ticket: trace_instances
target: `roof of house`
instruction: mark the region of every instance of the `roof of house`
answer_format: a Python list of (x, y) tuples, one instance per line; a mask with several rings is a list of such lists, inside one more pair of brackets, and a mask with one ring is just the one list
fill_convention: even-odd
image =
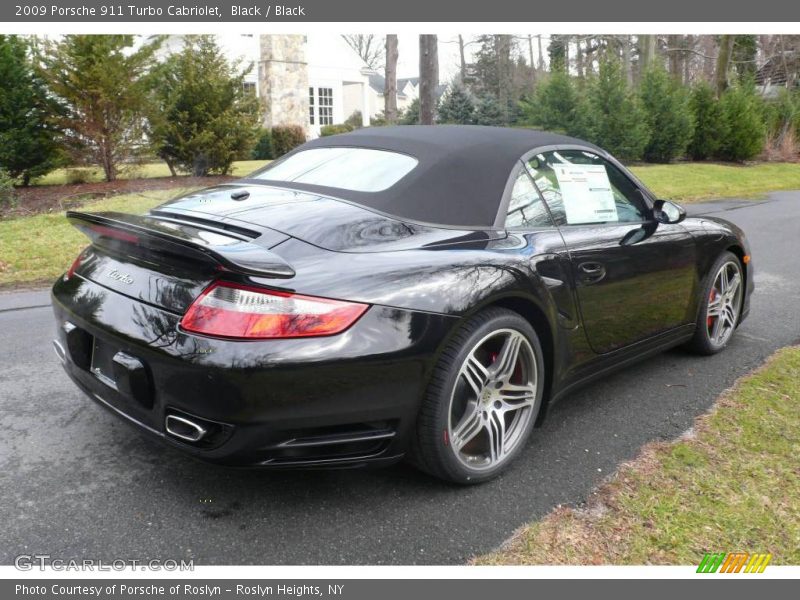
[[(403, 219), (450, 226), (491, 227), (495, 225), (507, 182), (512, 171), (524, 154), (539, 147), (555, 145), (576, 145), (598, 149), (590, 143), (553, 133), (524, 129), (456, 125), (402, 126), (365, 128), (348, 133), (318, 138), (301, 146), (287, 156), (313, 148), (348, 147), (369, 148), (406, 154), (417, 159), (418, 165), (388, 189), (376, 192), (360, 192), (317, 185), (280, 181), (279, 185), (341, 198)], [(270, 181), (268, 166), (258, 178), (265, 183)]]
[[(373, 73), (368, 76), (370, 87), (380, 94), (384, 94), (385, 88), (385, 77), (377, 73)], [(415, 86), (419, 86), (419, 77), (411, 78), (397, 78), (397, 94), (398, 98), (404, 98), (408, 95), (402, 92), (409, 83)], [(446, 84), (438, 84), (435, 90), (435, 95), (437, 99), (441, 98), (449, 86)]]
[(773, 85), (777, 86), (784, 85), (789, 81), (796, 81), (800, 76), (800, 52), (792, 50), (788, 50), (767, 60), (757, 71), (755, 77), (755, 81), (757, 85)]
[(398, 89), (405, 88), (406, 84), (410, 83), (415, 86), (419, 86), (419, 77), (413, 77), (409, 78), (397, 78), (397, 85)]
[[(385, 94), (385, 77), (377, 73), (373, 73), (368, 76), (370, 87), (378, 93), (381, 94)], [(397, 79), (397, 98), (405, 98), (406, 96), (402, 91), (405, 86), (400, 84), (401, 79)]]

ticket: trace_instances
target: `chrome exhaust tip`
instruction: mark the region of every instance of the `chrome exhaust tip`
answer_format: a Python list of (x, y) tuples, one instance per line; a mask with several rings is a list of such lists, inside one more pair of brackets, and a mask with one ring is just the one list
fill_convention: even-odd
[(207, 430), (199, 424), (194, 422), (189, 419), (175, 415), (167, 415), (165, 421), (165, 429), (167, 433), (182, 440), (194, 443), (198, 442), (207, 434)]
[(55, 353), (59, 359), (62, 364), (66, 364), (66, 352), (62, 344), (57, 340), (53, 340), (53, 346)]

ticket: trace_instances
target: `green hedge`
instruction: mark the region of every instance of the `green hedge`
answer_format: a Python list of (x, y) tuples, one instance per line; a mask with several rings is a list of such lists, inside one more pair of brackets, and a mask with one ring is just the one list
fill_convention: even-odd
[(334, 135), (344, 133), (350, 132), (354, 130), (353, 126), (349, 124), (333, 124), (331, 125), (326, 125), (321, 127), (320, 134), (322, 137)]
[(298, 125), (292, 125), (288, 126), (276, 126), (271, 129), (271, 142), (274, 158), (277, 158), (289, 152), (306, 141), (306, 136), (304, 128)]
[(252, 151), (251, 156), (251, 160), (270, 160), (275, 158), (272, 142), (272, 132), (268, 129), (262, 129), (258, 136), (257, 142)]

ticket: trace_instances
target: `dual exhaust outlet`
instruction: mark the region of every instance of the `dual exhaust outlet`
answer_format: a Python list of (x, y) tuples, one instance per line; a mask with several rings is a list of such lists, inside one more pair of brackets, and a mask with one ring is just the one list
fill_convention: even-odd
[(174, 437), (187, 442), (196, 443), (202, 440), (208, 433), (207, 429), (189, 418), (172, 414), (168, 414), (165, 420), (165, 429), (168, 434)]

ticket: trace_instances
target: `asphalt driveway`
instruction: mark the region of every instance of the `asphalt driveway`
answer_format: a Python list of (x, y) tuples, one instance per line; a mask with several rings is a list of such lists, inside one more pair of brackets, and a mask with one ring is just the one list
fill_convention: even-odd
[(779, 347), (800, 341), (800, 191), (773, 194), (765, 201), (724, 201), (690, 206), (690, 213), (715, 213), (743, 226), (752, 244), (757, 285), (750, 316), (724, 354), (700, 359), (676, 350), (657, 356), (577, 393), (555, 406), (515, 467), (502, 478), (479, 487), (459, 488), (445, 485), (403, 465), (381, 471), (286, 472), (276, 473), (233, 470), (200, 463), (146, 438), (84, 397), (64, 375), (51, 348), (53, 322), (46, 293), (0, 294), (0, 564), (10, 564), (17, 554), (44, 553), (58, 558), (147, 559), (194, 559), (197, 564), (424, 564), (462, 563), (472, 556), (495, 548), (522, 524), (543, 515), (557, 505), (583, 502), (595, 484), (649, 441), (674, 438), (689, 427), (693, 418), (707, 410), (717, 395)]

